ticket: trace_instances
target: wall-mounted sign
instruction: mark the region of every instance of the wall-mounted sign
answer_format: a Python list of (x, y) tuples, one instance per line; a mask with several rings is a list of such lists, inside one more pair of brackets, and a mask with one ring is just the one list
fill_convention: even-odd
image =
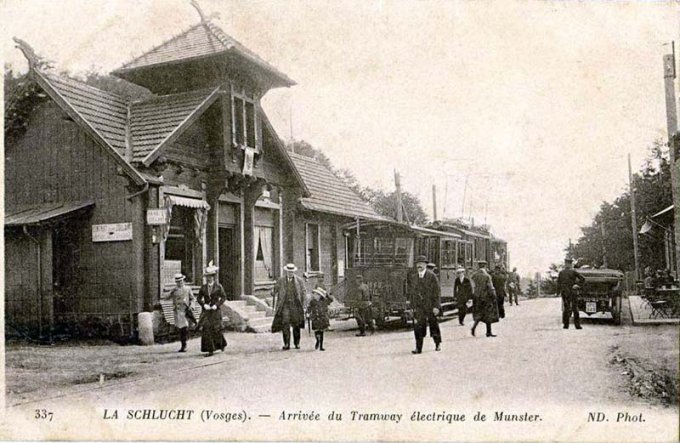
[(158, 209), (148, 209), (146, 215), (147, 225), (163, 225), (167, 223), (167, 211), (163, 208)]
[(104, 224), (92, 225), (92, 241), (95, 242), (120, 241), (132, 240), (132, 223), (119, 223), (117, 224)]

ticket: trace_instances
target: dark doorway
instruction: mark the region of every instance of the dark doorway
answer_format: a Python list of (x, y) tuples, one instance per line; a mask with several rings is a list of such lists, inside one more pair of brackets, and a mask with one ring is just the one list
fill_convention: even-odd
[(228, 300), (234, 300), (239, 299), (238, 286), (237, 282), (239, 278), (238, 253), (237, 249), (238, 245), (235, 235), (235, 229), (232, 227), (219, 227), (219, 253), (220, 261), (219, 280), (225, 290)]
[(78, 271), (80, 259), (80, 250), (78, 232), (80, 227), (77, 223), (56, 225), (52, 232), (52, 279), (54, 300), (53, 304), (55, 316), (59, 319), (62, 315), (75, 312), (76, 308), (76, 298), (78, 283)]

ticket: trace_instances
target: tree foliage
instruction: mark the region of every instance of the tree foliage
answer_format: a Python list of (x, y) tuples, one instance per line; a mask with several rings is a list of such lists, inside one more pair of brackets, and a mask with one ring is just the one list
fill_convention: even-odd
[[(612, 202), (603, 202), (590, 226), (581, 227), (582, 235), (573, 247), (572, 254), (578, 263), (598, 267), (603, 265), (605, 254), (608, 267), (625, 271), (634, 270), (633, 236), (631, 221), (631, 209), (629, 192), (625, 192)], [(633, 176), (636, 204), (636, 218), (638, 231), (647, 218), (672, 204), (669, 153), (661, 141), (656, 141), (650, 149), (650, 153), (641, 171)], [(663, 268), (665, 264), (663, 241), (663, 230), (653, 229), (650, 233), (637, 236), (642, 267), (650, 266), (656, 269)]]

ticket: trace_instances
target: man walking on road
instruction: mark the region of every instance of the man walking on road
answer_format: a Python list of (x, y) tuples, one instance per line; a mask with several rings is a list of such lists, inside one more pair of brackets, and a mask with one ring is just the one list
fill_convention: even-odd
[(471, 330), (473, 337), (477, 326), (480, 322), (486, 323), (486, 337), (496, 337), (492, 332), (491, 324), (499, 321), (498, 306), (497, 298), (492, 279), (486, 269), (487, 261), (478, 261), (479, 269), (473, 274), (471, 279), (473, 284), (473, 312), (474, 324)]
[(576, 329), (582, 329), (580, 323), (579, 310), (577, 300), (577, 291), (585, 282), (585, 278), (572, 268), (573, 260), (570, 258), (565, 258), (565, 262), (564, 269), (559, 272), (557, 282), (563, 302), (563, 309), (562, 314), (563, 326), (564, 330), (569, 328), (569, 319), (573, 311), (574, 319), (574, 324)]
[(507, 274), (503, 268), (499, 265), (497, 265), (494, 271), (491, 275), (492, 279), (492, 283), (496, 292), (498, 308), (499, 318), (505, 318), (504, 302), (507, 291), (506, 290), (507, 280), (508, 282)]
[(370, 296), (370, 291), (368, 285), (363, 280), (363, 275), (356, 275), (356, 288), (357, 311), (355, 316), (359, 329), (359, 333), (355, 336), (365, 336), (366, 327), (368, 326), (369, 331), (374, 334), (375, 328), (373, 324), (371, 303)]
[(416, 349), (411, 352), (414, 354), (422, 354), (423, 340), (427, 333), (427, 329), (428, 323), (430, 328), (430, 334), (436, 346), (435, 350), (440, 352), (441, 336), (437, 318), (441, 311), (440, 289), (438, 280), (436, 276), (433, 272), (426, 269), (428, 261), (425, 256), (419, 256), (416, 260), (417, 274), (409, 274), (409, 296), (414, 317), (414, 331), (416, 342)]
[(472, 298), (473, 292), (471, 280), (465, 274), (465, 268), (461, 266), (456, 270), (457, 276), (454, 283), (453, 292), (454, 297), (458, 311), (459, 325), (463, 326), (465, 317), (468, 309), (467, 304)]
[(520, 286), (520, 278), (516, 271), (517, 271), (516, 266), (509, 275), (508, 278), (508, 288), (509, 304), (511, 307), (513, 300), (513, 296), (515, 301), (515, 305), (518, 305), (518, 295), (521, 291)]
[(282, 331), (284, 345), (282, 350), (290, 350), (290, 329), (293, 328), (293, 339), (295, 348), (299, 350), (300, 342), (300, 330), (304, 328), (305, 319), (304, 310), (306, 298), (305, 294), (304, 284), (301, 278), (294, 274), (297, 268), (294, 264), (290, 263), (284, 267), (285, 275), (278, 280), (273, 290), (273, 295), (276, 301), (275, 308), (275, 316), (272, 325), (272, 333)]

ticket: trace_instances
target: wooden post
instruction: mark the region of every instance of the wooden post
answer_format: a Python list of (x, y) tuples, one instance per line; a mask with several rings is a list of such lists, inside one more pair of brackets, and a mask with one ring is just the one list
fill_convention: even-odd
[(631, 209), (631, 221), (633, 237), (634, 256), (635, 272), (635, 277), (636, 281), (640, 279), (639, 259), (638, 246), (638, 233), (636, 215), (635, 195), (635, 191), (633, 183), (633, 177), (631, 163), (631, 157), (629, 152), (628, 157), (629, 186), (629, 193)]
[(397, 221), (401, 224), (403, 221), (403, 205), (401, 197), (401, 193), (400, 178), (398, 173), (395, 169), (394, 174), (396, 191), (397, 197)]
[(433, 208), (433, 222), (437, 220), (437, 209), (436, 190), (436, 185), (433, 184), (432, 187)]
[(667, 131), (669, 143), (670, 153), (672, 196), (674, 207), (675, 264), (676, 272), (676, 278), (680, 278), (680, 155), (678, 155), (680, 150), (680, 140), (678, 140), (677, 112), (675, 86), (676, 70), (675, 63), (674, 50), (672, 54), (667, 54), (663, 56), (664, 71), (665, 95), (667, 122)]

